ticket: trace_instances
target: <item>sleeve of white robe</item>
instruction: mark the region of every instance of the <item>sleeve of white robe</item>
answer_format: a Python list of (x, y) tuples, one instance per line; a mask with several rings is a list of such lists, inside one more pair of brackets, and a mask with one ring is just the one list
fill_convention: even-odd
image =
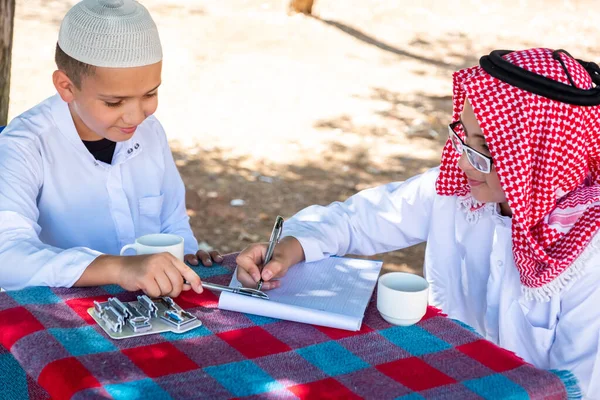
[[(71, 287), (78, 279), (86, 268), (100, 253), (91, 249), (82, 247), (63, 249), (44, 244), (39, 239), (40, 227), (37, 222), (39, 215), (36, 199), (43, 182), (41, 155), (34, 138), (25, 128), (21, 134), (18, 126), (10, 132), (4, 131), (0, 136), (0, 287), (9, 290), (15, 290), (30, 286)], [(10, 133), (11, 137), (5, 136)]]
[(168, 233), (178, 235), (184, 237), (184, 248), (185, 254), (195, 254), (198, 249), (198, 244), (190, 225), (186, 205), (185, 186), (178, 171), (164, 131), (158, 120), (153, 120), (157, 125), (163, 151), (165, 169), (162, 187), (163, 201), (163, 206), (161, 212), (161, 233)]
[(327, 206), (311, 206), (301, 211), (284, 223), (283, 236), (292, 236), (298, 239), (304, 249), (306, 261), (315, 261), (333, 255), (357, 254), (370, 255), (407, 247), (425, 241), (427, 238), (433, 201), (435, 197), (435, 181), (438, 175), (438, 169), (432, 169), (425, 173), (414, 177), (404, 182), (393, 183), (361, 191), (343, 202), (335, 202)]
[(581, 277), (564, 293), (561, 303), (561, 310), (555, 333), (555, 339), (550, 351), (550, 369), (569, 370), (575, 374), (587, 399), (600, 399), (600, 355), (599, 351), (600, 335), (600, 257), (596, 256)]

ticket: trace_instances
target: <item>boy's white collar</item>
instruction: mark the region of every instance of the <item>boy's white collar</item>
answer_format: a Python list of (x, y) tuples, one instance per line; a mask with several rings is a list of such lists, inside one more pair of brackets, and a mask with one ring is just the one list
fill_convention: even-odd
[[(66, 139), (72, 144), (76, 151), (80, 153), (90, 161), (96, 165), (109, 166), (101, 162), (97, 162), (84, 145), (77, 131), (67, 103), (57, 94), (52, 98), (51, 107), (52, 116), (57, 128)], [(143, 147), (141, 136), (136, 132), (131, 138), (126, 141), (117, 143), (113, 159), (113, 166), (120, 164), (136, 156), (142, 151)]]

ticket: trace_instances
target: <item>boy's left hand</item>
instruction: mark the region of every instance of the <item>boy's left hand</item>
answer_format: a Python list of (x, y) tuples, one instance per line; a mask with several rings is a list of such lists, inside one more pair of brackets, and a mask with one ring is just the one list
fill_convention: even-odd
[(213, 261), (219, 263), (223, 261), (223, 258), (218, 251), (213, 251), (207, 252), (202, 250), (198, 250), (196, 254), (189, 254), (185, 255), (184, 260), (191, 265), (195, 266), (199, 265), (200, 260), (204, 266), (213, 266)]

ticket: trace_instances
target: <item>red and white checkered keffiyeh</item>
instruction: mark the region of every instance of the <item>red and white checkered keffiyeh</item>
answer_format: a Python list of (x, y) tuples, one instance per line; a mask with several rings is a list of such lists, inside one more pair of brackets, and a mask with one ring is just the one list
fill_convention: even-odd
[[(466, 97), (471, 104), (487, 143), (512, 213), (512, 230), (513, 254), (526, 297), (544, 301), (564, 289), (567, 283), (581, 274), (585, 260), (577, 259), (600, 228), (600, 186), (594, 186), (600, 182), (600, 106), (577, 106), (555, 101), (510, 85), (488, 74), (479, 65), (456, 72), (453, 76), (453, 122), (459, 119)], [(508, 53), (503, 59), (522, 68), (570, 86), (568, 78), (560, 62), (552, 57), (552, 50), (543, 48)], [(454, 195), (469, 199), (469, 188), (465, 175), (458, 167), (459, 156), (448, 141), (444, 147), (440, 172), (436, 185), (437, 193), (441, 195)], [(593, 83), (587, 71), (576, 61), (562, 52), (561, 57), (576, 86), (581, 89), (591, 89)]]

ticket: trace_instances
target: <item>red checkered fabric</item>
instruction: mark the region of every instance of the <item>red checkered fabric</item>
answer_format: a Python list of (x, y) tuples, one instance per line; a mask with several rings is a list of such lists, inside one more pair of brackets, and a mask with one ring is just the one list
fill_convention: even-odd
[[(94, 300), (115, 296), (124, 302), (134, 300), (139, 293), (131, 293), (113, 285), (88, 288), (58, 288), (34, 287), (19, 291), (0, 292), (0, 399), (103, 399), (128, 400), (133, 398), (156, 399), (254, 399), (258, 398), (305, 399), (380, 399), (403, 398), (441, 399), (578, 399), (580, 392), (576, 378), (569, 371), (545, 371), (528, 364), (512, 353), (485, 340), (466, 325), (448, 318), (437, 309), (430, 307), (419, 323), (406, 327), (391, 326), (378, 314), (376, 292), (367, 307), (361, 331), (352, 332), (233, 312), (218, 309), (216, 295), (206, 290), (201, 295), (191, 291), (183, 292), (175, 301), (201, 320), (204, 325), (184, 333), (163, 333), (112, 341), (84, 310), (94, 306)], [(193, 268), (205, 281), (227, 285), (236, 266), (236, 255), (225, 255), (222, 265)]]
[[(458, 121), (466, 98), (471, 104), (494, 161), (494, 165), (513, 215), (512, 222), (513, 253), (524, 291), (529, 298), (546, 300), (563, 289), (567, 283), (581, 273), (582, 266), (576, 261), (600, 227), (600, 188), (596, 185), (600, 179), (600, 106), (577, 106), (559, 102), (520, 89), (491, 76), (478, 66), (457, 71), (453, 77), (453, 120)], [(503, 59), (529, 71), (570, 86), (567, 75), (560, 62), (552, 57), (553, 50), (541, 48), (509, 53)], [(459, 156), (448, 141), (443, 151), (441, 169), (437, 184), (437, 194), (469, 197), (469, 188), (465, 175), (458, 166)], [(559, 53), (576, 86), (581, 89), (592, 89), (593, 83), (587, 71), (576, 61), (564, 53)]]

